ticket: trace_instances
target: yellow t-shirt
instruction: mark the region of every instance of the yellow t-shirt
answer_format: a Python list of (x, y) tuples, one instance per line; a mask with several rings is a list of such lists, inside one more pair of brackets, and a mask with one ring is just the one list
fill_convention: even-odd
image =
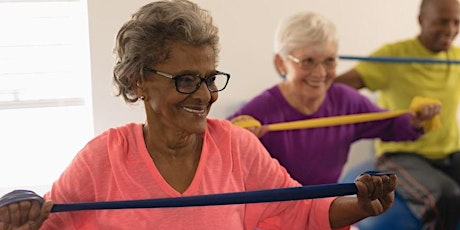
[[(431, 131), (423, 136), (418, 140), (413, 142), (386, 142), (376, 141), (377, 154), (380, 155), (385, 152), (416, 152), (428, 158), (435, 159), (443, 158), (450, 153), (459, 150), (459, 136), (457, 120), (457, 109), (459, 101), (460, 87), (460, 64), (397, 63), (359, 62), (355, 69), (361, 76), (366, 86), (373, 91), (379, 90), (379, 97), (378, 102), (380, 106), (391, 110), (408, 108), (413, 97), (418, 96), (426, 97), (440, 100), (442, 104), (442, 110), (440, 114), (442, 126), (440, 129)], [(425, 48), (416, 37), (414, 38), (394, 43), (385, 45), (370, 55), (373, 56), (419, 58), (436, 59), (449, 60), (460, 60), (460, 47), (452, 47), (449, 51), (445, 52), (433, 53)]]

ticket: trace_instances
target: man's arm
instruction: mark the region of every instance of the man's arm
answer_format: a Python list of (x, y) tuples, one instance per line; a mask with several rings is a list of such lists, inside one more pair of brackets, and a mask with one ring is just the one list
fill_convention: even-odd
[(335, 78), (335, 82), (345, 84), (356, 89), (360, 89), (366, 87), (359, 73), (353, 69), (350, 70), (342, 74)]

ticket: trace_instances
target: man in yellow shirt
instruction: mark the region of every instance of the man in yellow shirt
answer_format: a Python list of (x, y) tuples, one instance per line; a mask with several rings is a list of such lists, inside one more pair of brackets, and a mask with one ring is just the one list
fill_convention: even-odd
[[(436, 99), (442, 102), (442, 110), (440, 114), (442, 125), (440, 129), (429, 132), (415, 142), (377, 142), (376, 146), (378, 158), (377, 165), (380, 170), (392, 170), (397, 172), (399, 180), (397, 191), (407, 202), (409, 207), (427, 229), (454, 229), (460, 218), (460, 149), (457, 114), (460, 92), (460, 65), (443, 63), (432, 64), (422, 63), (394, 63), (360, 62), (354, 68), (338, 77), (335, 81), (347, 84), (358, 89), (365, 87), (373, 91), (379, 91), (378, 102), (381, 106), (391, 110), (408, 108), (413, 97), (420, 96)], [(459, 31), (460, 13), (460, 5), (458, 0), (422, 0), (418, 21), (422, 31), (417, 37), (384, 45), (371, 54), (371, 56), (388, 57), (396, 57), (450, 60), (460, 60), (460, 48), (451, 45)]]

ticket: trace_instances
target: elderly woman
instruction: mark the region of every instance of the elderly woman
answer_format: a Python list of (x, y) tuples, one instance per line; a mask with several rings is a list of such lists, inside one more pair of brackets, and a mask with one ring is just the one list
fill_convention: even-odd
[(145, 106), (146, 123), (132, 123), (111, 129), (94, 138), (83, 148), (45, 196), (46, 201), (41, 207), (38, 201), (23, 200), (0, 208), (0, 229), (153, 229), (226, 229), (230, 230), (245, 229), (251, 230), (257, 227), (284, 229), (328, 229), (345, 227), (361, 219), (382, 213), (390, 207), (394, 198), (395, 176), (361, 175), (356, 182), (358, 192), (356, 197), (344, 197), (269, 203), (179, 208), (106, 210), (50, 213), (53, 203), (65, 203), (95, 201), (128, 200), (190, 196), (300, 186), (268, 153), (253, 134), (226, 121), (206, 118), (212, 105), (218, 99), (218, 92), (226, 87), (230, 75), (216, 69), (218, 54), (218, 31), (207, 12), (191, 2), (183, 0), (153, 2), (142, 7), (119, 31), (115, 50), (118, 58), (114, 71), (114, 79), (120, 94), (129, 103), (141, 100)]
[[(379, 107), (353, 89), (341, 84), (333, 84), (336, 73), (338, 41), (335, 25), (322, 16), (311, 12), (303, 12), (292, 16), (281, 22), (276, 34), (274, 62), (284, 81), (266, 90), (245, 104), (229, 117), (234, 122), (240, 122), (254, 117), (263, 124), (270, 124), (293, 121), (362, 113), (381, 112)], [(278, 160), (288, 171), (292, 177), (304, 185), (331, 183), (336, 183), (347, 160), (350, 147), (357, 140), (368, 138), (379, 138), (386, 141), (410, 141), (419, 138), (422, 133), (422, 122), (439, 113), (440, 105), (431, 104), (424, 107), (419, 113), (407, 115), (385, 120), (328, 127), (321, 128), (268, 132), (266, 126), (248, 128), (258, 136), (271, 155)]]

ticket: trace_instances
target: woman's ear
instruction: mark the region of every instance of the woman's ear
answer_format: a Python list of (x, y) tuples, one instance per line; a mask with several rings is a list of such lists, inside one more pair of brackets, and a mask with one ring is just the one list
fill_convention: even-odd
[(135, 88), (135, 92), (138, 98), (142, 100), (145, 100), (145, 97), (143, 87), (143, 83), (141, 82), (137, 82)]
[(274, 59), (274, 65), (276, 70), (281, 77), (285, 78), (286, 72), (284, 64), (284, 60), (282, 58), (279, 54), (275, 54)]

